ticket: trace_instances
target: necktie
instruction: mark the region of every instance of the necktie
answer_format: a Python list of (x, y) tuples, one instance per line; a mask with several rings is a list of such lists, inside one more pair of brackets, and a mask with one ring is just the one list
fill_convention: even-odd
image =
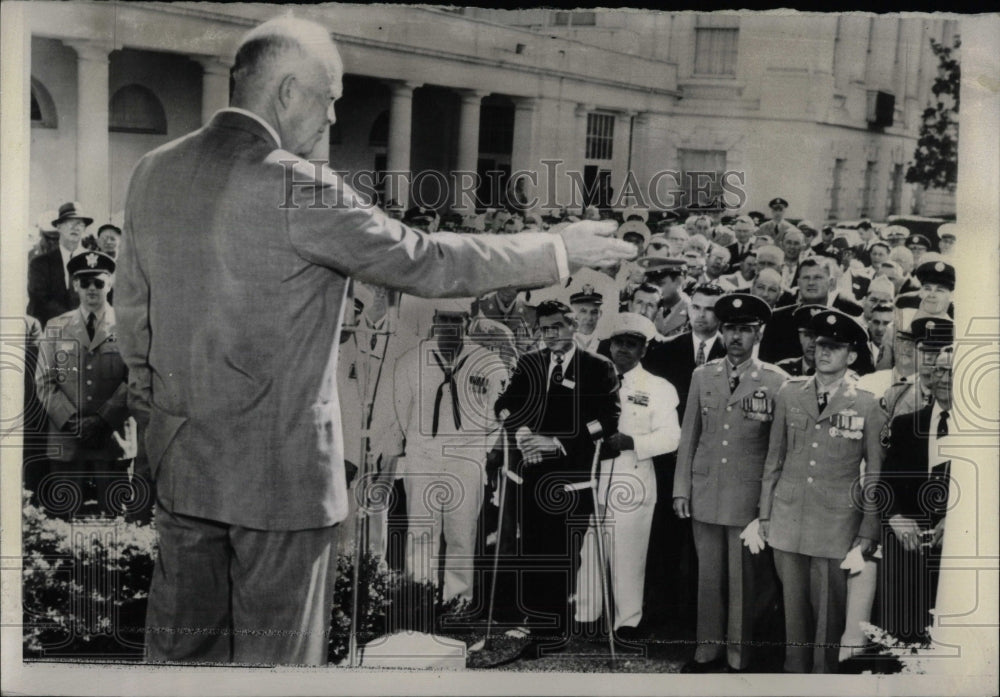
[(370, 348), (373, 352), (374, 351), (376, 347), (378, 339), (377, 335), (373, 334), (371, 337), (370, 342)]
[(947, 410), (942, 410), (940, 414), (937, 429), (937, 437), (940, 438), (947, 436), (949, 433), (948, 425), (947, 421), (949, 417), (949, 414)]
[(563, 358), (561, 353), (554, 353), (555, 366), (550, 379), (551, 384), (561, 384), (563, 380)]
[(87, 333), (90, 340), (93, 340), (96, 330), (96, 316), (93, 312), (89, 313), (86, 328)]
[(704, 364), (706, 360), (706, 341), (701, 341), (695, 358), (696, 366), (699, 366)]
[(729, 377), (729, 384), (731, 393), (734, 393), (738, 387), (740, 380), (739, 374), (734, 374)]
[(432, 354), (437, 364), (444, 374), (444, 379), (438, 387), (435, 395), (434, 410), (432, 420), (432, 438), (437, 436), (439, 425), (439, 412), (445, 386), (447, 385), (451, 394), (453, 423), (456, 430), (461, 429), (461, 419), (458, 400), (458, 392), (455, 380), (455, 376), (462, 366), (467, 356), (463, 358), (451, 368), (445, 365), (439, 355), (436, 352)]
[(818, 395), (818, 399), (817, 401), (820, 413), (827, 407), (829, 397), (827, 392), (820, 392)]

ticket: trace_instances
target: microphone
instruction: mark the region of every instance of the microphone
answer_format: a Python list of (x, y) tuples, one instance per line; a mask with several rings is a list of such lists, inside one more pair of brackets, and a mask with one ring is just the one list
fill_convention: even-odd
[(587, 429), (592, 441), (597, 441), (603, 437), (603, 427), (598, 420), (594, 420), (587, 423)]

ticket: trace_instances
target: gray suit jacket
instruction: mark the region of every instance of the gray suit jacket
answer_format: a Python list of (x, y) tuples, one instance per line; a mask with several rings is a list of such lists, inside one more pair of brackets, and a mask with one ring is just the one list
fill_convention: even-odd
[(497, 237), (418, 233), (366, 206), (330, 169), (316, 167), (279, 148), (262, 123), (229, 110), (218, 113), (207, 126), (146, 155), (133, 173), (126, 204), (122, 251), (119, 258), (116, 306), (125, 359), (130, 369), (130, 404), (142, 428), (160, 502), (174, 512), (257, 529), (290, 530), (329, 526), (343, 519), (347, 511), (340, 410), (336, 386), (338, 340), (348, 276), (422, 296), (476, 296), (505, 285), (549, 285), (558, 281), (556, 238), (545, 233)]

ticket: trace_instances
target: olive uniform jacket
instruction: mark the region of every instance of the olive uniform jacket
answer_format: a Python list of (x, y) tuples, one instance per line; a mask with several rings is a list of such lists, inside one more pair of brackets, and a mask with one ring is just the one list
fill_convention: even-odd
[(86, 323), (80, 310), (72, 310), (49, 320), (45, 335), (39, 343), (39, 356), (36, 371), (36, 392), (48, 416), (49, 429), (47, 442), (51, 458), (64, 462), (79, 460), (114, 461), (123, 453), (108, 430), (98, 441), (83, 443), (75, 434), (62, 430), (71, 417), (99, 416), (114, 430), (120, 429), (129, 415), (126, 405), (127, 391), (127, 370), (120, 354), (120, 345), (116, 338), (114, 309), (108, 305), (101, 320), (96, 324), (94, 338), (88, 338)]
[(857, 387), (855, 378), (847, 374), (823, 411), (819, 414), (815, 377), (790, 379), (778, 394), (763, 477), (760, 501), (760, 519), (770, 521), (768, 543), (775, 549), (811, 556), (839, 559), (847, 554), (855, 537), (860, 536), (874, 540), (880, 538), (879, 515), (873, 506), (864, 503), (860, 486), (860, 462), (866, 461), (866, 485), (870, 487), (879, 476), (884, 456), (880, 436), (886, 417), (874, 394)]
[(726, 526), (744, 526), (757, 517), (762, 474), (767, 453), (776, 396), (788, 376), (776, 366), (751, 359), (749, 366), (745, 368), (735, 392), (730, 393), (726, 358), (711, 361), (695, 370), (689, 390), (674, 480), (673, 497), (690, 498), (692, 517), (699, 522)]

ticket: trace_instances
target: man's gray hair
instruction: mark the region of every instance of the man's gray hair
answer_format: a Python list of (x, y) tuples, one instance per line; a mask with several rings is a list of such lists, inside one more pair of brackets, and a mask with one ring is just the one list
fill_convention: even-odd
[(232, 76), (236, 86), (253, 82), (267, 75), (269, 69), (292, 50), (318, 56), (328, 56), (333, 63), (327, 67), (342, 75), (343, 69), (339, 55), (327, 29), (318, 23), (290, 16), (284, 16), (267, 21), (251, 30), (244, 36), (236, 53)]

